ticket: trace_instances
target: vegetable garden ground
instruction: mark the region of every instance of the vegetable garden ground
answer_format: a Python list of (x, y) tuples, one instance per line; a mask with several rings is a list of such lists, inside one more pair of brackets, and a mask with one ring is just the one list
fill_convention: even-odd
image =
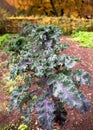
[[(6, 78), (9, 72), (8, 71), (6, 68), (5, 64), (8, 59), (8, 55), (7, 57), (1, 50), (0, 55), (0, 130), (18, 130), (18, 127), (21, 121), (22, 124), (22, 116), (21, 116), (16, 112), (18, 111), (13, 112), (12, 114), (8, 114), (8, 109), (7, 105), (9, 102), (9, 96), (10, 96), (8, 92), (9, 87), (8, 85), (10, 84), (6, 84)], [(66, 123), (66, 129), (69, 130), (93, 130), (93, 80), (92, 81), (92, 86), (91, 88), (87, 88), (86, 86), (81, 87), (81, 88), (85, 94), (88, 99), (90, 100), (91, 104), (91, 111), (84, 115), (80, 114), (80, 112), (74, 109), (70, 108), (66, 106), (65, 106), (68, 112), (68, 117)], [(65, 53), (69, 55), (74, 55), (82, 58), (82, 62), (77, 64), (76, 66), (77, 68), (81, 68), (89, 72), (92, 76), (93, 79), (93, 50), (93, 49), (85, 48), (79, 46), (79, 43), (75, 42), (70, 39), (70, 37), (64, 36), (63, 36), (61, 40), (64, 42), (67, 42), (70, 46), (65, 50), (61, 53)], [(37, 122), (34, 121), (34, 119), (33, 120), (31, 123), (32, 127), (31, 130), (41, 130)], [(33, 113), (34, 118), (37, 116), (36, 113)], [(58, 126), (54, 126), (56, 127), (56, 130), (61, 130), (60, 128), (58, 129)]]

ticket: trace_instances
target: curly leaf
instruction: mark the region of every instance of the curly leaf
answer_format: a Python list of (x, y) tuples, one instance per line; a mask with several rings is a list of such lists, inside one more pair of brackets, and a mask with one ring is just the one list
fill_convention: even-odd
[(43, 99), (42, 97), (42, 99), (38, 105), (37, 108), (37, 110), (39, 114), (39, 121), (41, 125), (42, 125), (44, 129), (48, 130), (52, 130), (53, 121), (54, 117), (54, 113), (53, 115), (54, 111), (54, 103), (52, 102), (48, 99)]
[(90, 103), (89, 102), (79, 90), (75, 88), (74, 87), (72, 84), (68, 84), (67, 86), (63, 85), (65, 84), (60, 82), (62, 81), (56, 80), (56, 82), (54, 86), (55, 90), (54, 88), (54, 96), (56, 97), (60, 97), (58, 98), (62, 101), (60, 102), (64, 102), (67, 103), (70, 107), (74, 107), (80, 110), (82, 113), (87, 113), (85, 112), (89, 111), (90, 107)]
[[(31, 92), (28, 92), (27, 94), (28, 87), (22, 86), (17, 87), (19, 88), (14, 89), (14, 91), (13, 91), (11, 96), (10, 99), (10, 106), (9, 107), (10, 111), (15, 110), (13, 109), (17, 108), (19, 112), (23, 114), (25, 117), (25, 121), (28, 122), (29, 121), (31, 117), (30, 118), (30, 114), (33, 110), (36, 104), (36, 100), (32, 98), (34, 97), (32, 96), (35, 96), (36, 92), (35, 90)], [(24, 105), (25, 104), (29, 107), (24, 110), (22, 109)]]
[(65, 59), (65, 67), (67, 67), (69, 69), (73, 68), (76, 64), (76, 60), (75, 62), (72, 58), (69, 57)]
[(65, 54), (62, 55), (58, 57), (58, 63), (57, 61), (58, 65), (64, 65), (64, 67), (68, 68), (66, 69), (70, 69), (73, 68), (76, 64), (76, 63), (80, 61), (80, 58), (78, 58), (74, 56), (68, 56)]
[(73, 74), (73, 78), (77, 79), (75, 80), (81, 83), (79, 84), (91, 86), (91, 75), (87, 72), (83, 70), (78, 69), (76, 70), (75, 70)]

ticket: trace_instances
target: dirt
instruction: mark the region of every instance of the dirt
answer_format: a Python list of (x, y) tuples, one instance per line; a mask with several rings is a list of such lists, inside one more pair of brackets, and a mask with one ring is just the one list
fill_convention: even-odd
[(71, 37), (64, 37), (60, 40), (62, 40), (62, 42), (66, 42), (69, 43), (70, 46), (63, 52), (69, 55), (74, 55), (80, 58), (82, 58), (82, 62), (77, 64), (76, 67), (76, 68), (80, 68), (85, 70), (91, 74), (92, 78), (91, 84), (92, 84), (91, 88), (89, 88), (86, 86), (81, 86), (81, 89), (84, 93), (91, 103), (91, 108), (90, 112), (89, 112), (84, 115), (83, 115), (78, 111), (74, 109), (67, 108), (68, 114), (68, 118), (66, 124), (66, 128), (68, 128), (70, 130), (93, 130), (93, 49), (85, 48), (79, 46), (79, 43), (75, 42), (74, 42), (69, 38)]
[[(81, 89), (86, 96), (89, 100), (91, 104), (91, 110), (85, 114), (84, 115), (82, 114), (77, 110), (73, 108), (74, 109), (67, 107), (69, 106), (65, 106), (68, 112), (68, 115), (67, 120), (65, 125), (66, 129), (67, 130), (93, 130), (93, 49), (85, 48), (79, 46), (79, 43), (72, 41), (70, 37), (63, 36), (61, 40), (63, 41), (61, 42), (67, 42), (70, 46), (63, 52), (69, 55), (74, 55), (78, 57), (82, 58), (82, 62), (78, 63), (77, 62), (76, 68), (80, 68), (85, 70), (89, 72), (92, 76), (92, 78), (91, 82), (92, 86), (89, 88), (86, 86), (81, 86)], [(7, 110), (7, 109), (9, 102), (9, 94), (7, 92), (8, 87), (6, 86), (5, 79), (6, 81), (5, 76), (8, 72), (8, 69), (6, 69), (5, 64), (1, 64), (3, 62), (7, 61), (8, 57), (2, 52), (0, 52), (0, 85), (0, 128), (4, 128), (0, 130), (10, 130), (10, 128), (5, 128), (6, 125), (13, 124), (16, 126), (20, 123), (21, 119), (22, 120), (20, 115), (19, 115), (17, 111), (12, 112), (14, 113), (9, 114)], [(11, 130), (18, 130), (18, 128), (11, 127)], [(33, 114), (34, 119), (35, 121), (36, 116), (37, 115)], [(39, 125), (34, 121), (35, 122), (35, 126)], [(36, 130), (36, 128), (33, 128), (33, 130)], [(37, 129), (40, 130), (42, 129)]]

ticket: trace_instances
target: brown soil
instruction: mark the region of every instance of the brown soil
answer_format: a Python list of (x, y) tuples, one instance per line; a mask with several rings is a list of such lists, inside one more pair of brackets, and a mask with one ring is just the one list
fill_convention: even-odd
[[(78, 111), (74, 109), (70, 108), (67, 105), (66, 108), (68, 112), (68, 115), (66, 123), (66, 129), (69, 130), (93, 130), (93, 80), (92, 81), (92, 87), (90, 88), (89, 88), (86, 86), (81, 86), (81, 89), (84, 93), (91, 103), (91, 108), (90, 112), (89, 112), (84, 115), (83, 115)], [(4, 126), (8, 124), (16, 124), (20, 123), (21, 119), (19, 114), (15, 110), (12, 114), (8, 114), (6, 107), (9, 102), (9, 96), (7, 92), (6, 92), (8, 88), (5, 83), (5, 75), (8, 71), (5, 67), (4, 65), (0, 66), (0, 128), (4, 128), (2, 130), (10, 130), (10, 127), (5, 129)], [(78, 57), (82, 58), (82, 62), (77, 64), (76, 67), (77, 68), (81, 68), (89, 72), (92, 76), (93, 79), (93, 50), (93, 49), (84, 48), (79, 46), (79, 43), (75, 42), (72, 41), (69, 37), (63, 36), (63, 38), (61, 39), (63, 42), (67, 42), (70, 46), (63, 52), (69, 55), (74, 55)], [(7, 56), (5, 56), (1, 51), (0, 54), (0, 62), (5, 62), (7, 60)], [(15, 128), (15, 130), (18, 130), (18, 128)], [(11, 130), (14, 130), (14, 126), (13, 128)], [(35, 130), (36, 130), (36, 128), (32, 129)], [(34, 119), (36, 116), (36, 115), (32, 115), (35, 116)], [(35, 123), (36, 125), (37, 127), (37, 123)], [(40, 130), (39, 128), (38, 130)]]
[(78, 63), (76, 66), (76, 68), (80, 68), (85, 70), (89, 72), (92, 76), (92, 84), (91, 88), (89, 88), (86, 86), (81, 86), (81, 88), (84, 93), (91, 103), (91, 111), (87, 113), (84, 115), (80, 114), (79, 111), (77, 111), (73, 109), (67, 108), (68, 112), (68, 119), (66, 123), (66, 127), (70, 130), (93, 130), (93, 49), (85, 48), (79, 46), (79, 43), (75, 42), (74, 42), (68, 37), (64, 37), (63, 36), (62, 41), (65, 42), (69, 43), (70, 46), (63, 52), (69, 55), (74, 55), (78, 57), (82, 58), (82, 62)]

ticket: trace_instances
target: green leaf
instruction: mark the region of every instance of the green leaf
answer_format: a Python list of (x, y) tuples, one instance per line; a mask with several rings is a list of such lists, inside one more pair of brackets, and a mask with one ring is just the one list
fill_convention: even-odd
[(78, 69), (74, 71), (72, 75), (74, 76), (72, 77), (76, 79), (75, 80), (79, 82), (80, 84), (85, 85), (91, 86), (91, 75), (87, 72), (83, 70), (79, 69)]
[(37, 108), (37, 110), (39, 114), (39, 121), (41, 125), (42, 125), (45, 130), (53, 130), (53, 128), (51, 127), (53, 127), (54, 113), (54, 103), (47, 98), (45, 99), (46, 98), (41, 98), (40, 103), (38, 103)]
[(78, 109), (83, 113), (85, 113), (90, 110), (90, 104), (89, 102), (82, 93), (81, 91), (75, 88), (74, 83), (69, 77), (61, 74), (59, 75), (58, 75), (56, 80), (55, 81), (53, 89), (54, 93), (53, 94), (54, 96), (59, 98), (61, 102), (66, 103), (71, 107), (74, 107)]

